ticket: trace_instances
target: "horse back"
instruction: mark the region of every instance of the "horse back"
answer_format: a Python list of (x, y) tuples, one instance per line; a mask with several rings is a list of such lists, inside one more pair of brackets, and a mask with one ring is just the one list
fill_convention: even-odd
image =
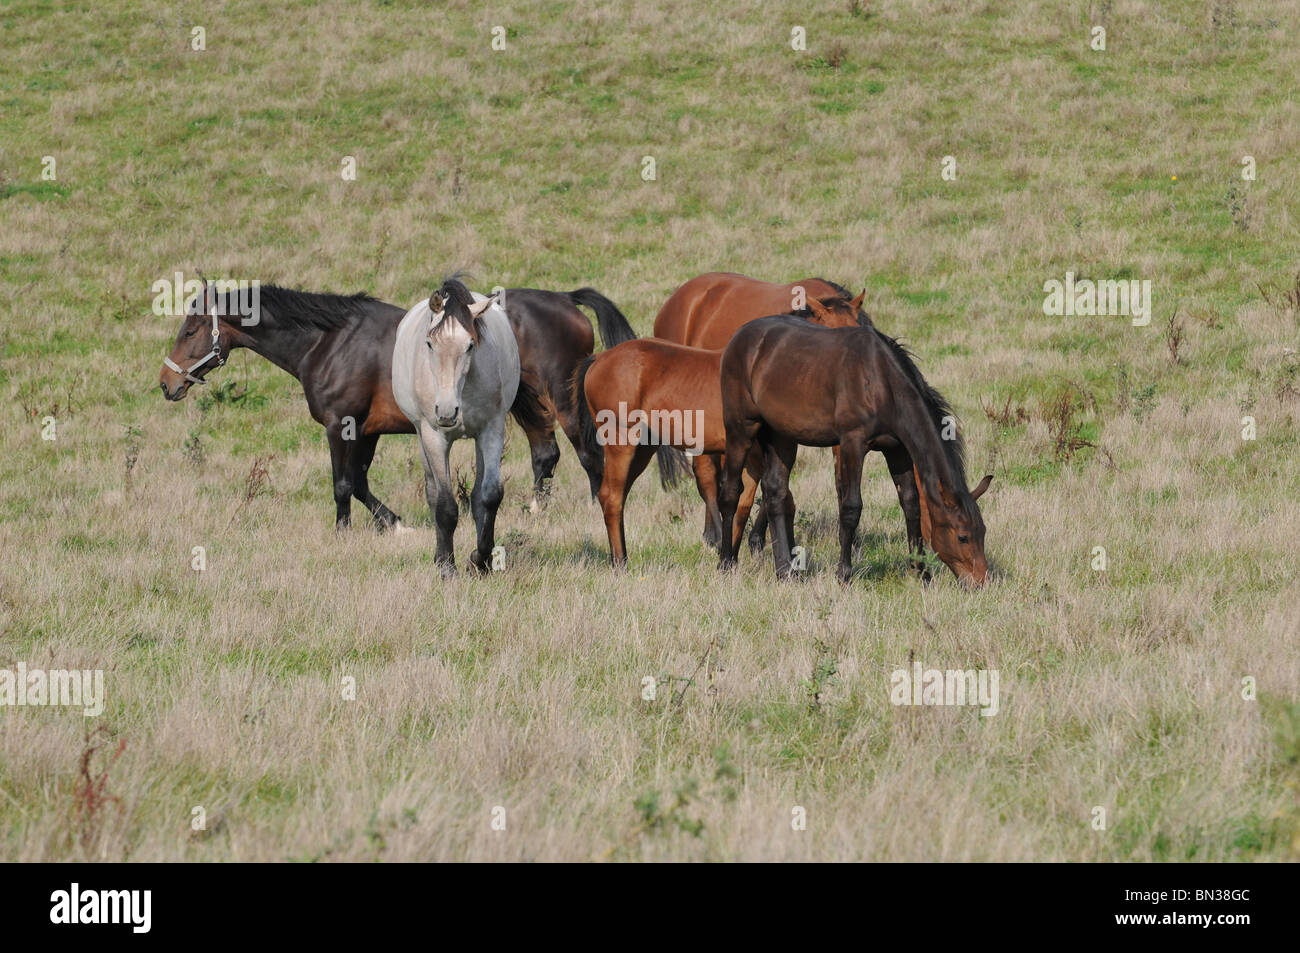
[(586, 376), (586, 395), (593, 412), (604, 410), (616, 411), (621, 402), (628, 410), (700, 412), (704, 427), (704, 452), (721, 452), (725, 447), (720, 386), (721, 352), (689, 347), (652, 338), (626, 342), (596, 355)]
[(720, 374), (722, 396), (726, 418), (732, 424), (745, 420), (764, 423), (776, 431), (810, 446), (828, 446), (837, 443), (847, 418), (857, 418), (865, 402), (864, 375), (873, 345), (870, 334), (859, 328), (828, 329), (793, 317), (771, 316), (747, 323), (733, 338), (723, 352)]
[(655, 336), (689, 346), (718, 350), (724, 348), (738, 330), (749, 322), (765, 316), (790, 312), (809, 298), (820, 298), (838, 295), (838, 290), (822, 279), (810, 278), (784, 284), (772, 283), (732, 273), (709, 273), (692, 279), (677, 289), (661, 309), (655, 323)]

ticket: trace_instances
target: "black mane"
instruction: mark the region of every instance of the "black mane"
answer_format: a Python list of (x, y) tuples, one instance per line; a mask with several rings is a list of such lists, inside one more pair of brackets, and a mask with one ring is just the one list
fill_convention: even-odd
[[(435, 334), (450, 320), (455, 320), (473, 337), (477, 338), (477, 333), (474, 327), (474, 321), (469, 309), (474, 303), (473, 295), (461, 279), (461, 272), (457, 272), (445, 278), (434, 297), (441, 298), (443, 317), (434, 330)], [(431, 309), (433, 303), (431, 298)]]
[(878, 338), (889, 347), (904, 373), (916, 388), (938, 429), (943, 431), (943, 417), (952, 417), (955, 436), (953, 440), (941, 440), (955, 476), (960, 478), (960, 485), (966, 487), (965, 444), (953, 410), (946, 398), (931, 386), (921, 373), (915, 362), (914, 357), (905, 345), (898, 340), (882, 332), (877, 328), (875, 332)]
[(261, 317), (280, 325), (289, 324), (305, 330), (334, 330), (348, 325), (367, 316), (371, 304), (380, 303), (364, 291), (349, 295), (308, 292), (263, 284), (257, 288)]

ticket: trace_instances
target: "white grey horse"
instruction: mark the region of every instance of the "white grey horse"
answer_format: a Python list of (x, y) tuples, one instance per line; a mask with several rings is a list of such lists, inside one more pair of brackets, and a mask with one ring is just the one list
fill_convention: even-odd
[(425, 473), (426, 497), (436, 523), (437, 537), (435, 560), (444, 576), (455, 573), (453, 537), (459, 511), (449, 465), (450, 444), (463, 436), (475, 440), (475, 479), (470, 503), (477, 531), (477, 546), (469, 561), (477, 572), (491, 568), (496, 513), (503, 496), (501, 470), (506, 420), (520, 386), (519, 350), (508, 319), (496, 298), (475, 294), (455, 277), (445, 280), (439, 290), (410, 309), (398, 327), (393, 357), (393, 391), (397, 404), (416, 429)]

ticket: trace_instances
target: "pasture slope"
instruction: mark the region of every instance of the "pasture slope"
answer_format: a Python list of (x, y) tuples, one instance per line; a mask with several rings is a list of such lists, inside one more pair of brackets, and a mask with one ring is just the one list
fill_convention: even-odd
[[(98, 719), (54, 707), (0, 707), (0, 859), (361, 860), (1286, 860), (1300, 851), (1299, 363), (1297, 313), (1298, 9), (1270, 2), (843, 2), (573, 3), (178, 3), (3, 1), (0, 68), (0, 667), (104, 669), (107, 704)], [(970, 595), (945, 570), (928, 587), (907, 573), (903, 522), (882, 460), (868, 459), (857, 581), (840, 586), (829, 451), (804, 451), (795, 475), (799, 538), (813, 559), (804, 582), (776, 586), (767, 553), (723, 579), (702, 545), (695, 489), (639, 483), (627, 509), (631, 573), (609, 572), (603, 528), (567, 442), (550, 508), (531, 515), (527, 445), (512, 423), (498, 533), (508, 568), (488, 578), (439, 580), (413, 437), (382, 439), (371, 486), (420, 533), (378, 537), (356, 506), (352, 532), (335, 535), (326, 444), (293, 379), (245, 351), (178, 405), (163, 403), (156, 379), (178, 322), (151, 314), (152, 283), (180, 271), (415, 302), (454, 266), (470, 269), (476, 286), (598, 287), (648, 335), (657, 308), (680, 282), (705, 270), (733, 270), (777, 281), (818, 274), (860, 290), (877, 325), (904, 338), (962, 417), (974, 476), (997, 474), (982, 504), (997, 582)], [(997, 670), (1001, 711), (890, 705), (890, 674), (915, 659), (930, 668)], [(1044, 282), (1075, 275), (1152, 282), (1153, 319), (1044, 315)], [(456, 554), (463, 569), (473, 536), (463, 513)], [(467, 479), (473, 458), (464, 443), (454, 462)], [(1092, 26), (1106, 28), (1106, 50), (1090, 49)]]

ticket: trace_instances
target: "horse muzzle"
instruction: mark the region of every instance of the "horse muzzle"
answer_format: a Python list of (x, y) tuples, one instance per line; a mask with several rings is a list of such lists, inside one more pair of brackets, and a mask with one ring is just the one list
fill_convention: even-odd
[(187, 393), (190, 387), (189, 381), (182, 380), (176, 385), (174, 389), (169, 387), (166, 380), (160, 380), (160, 388), (166, 400), (173, 402), (181, 400)]

